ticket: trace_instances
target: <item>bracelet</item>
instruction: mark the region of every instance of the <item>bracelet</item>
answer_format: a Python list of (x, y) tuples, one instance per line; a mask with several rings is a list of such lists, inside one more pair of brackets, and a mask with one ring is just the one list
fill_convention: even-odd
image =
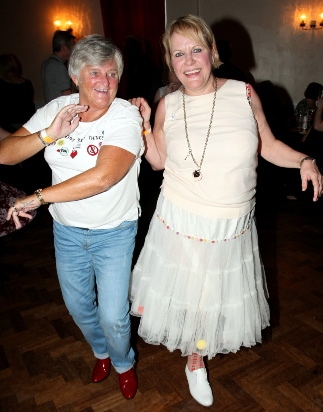
[(34, 193), (41, 204), (41, 205), (45, 205), (49, 203), (47, 202), (43, 199), (43, 198), (41, 193), (42, 189), (37, 189)]
[(311, 157), (307, 156), (303, 158), (302, 158), (300, 162), (300, 169), (304, 161), (309, 160), (310, 160), (314, 163), (316, 163), (316, 159), (315, 159)]
[(142, 131), (142, 135), (145, 136), (151, 133), (152, 131), (151, 126), (150, 128)]
[(44, 140), (41, 135), (41, 134), (40, 130), (38, 133), (37, 131), (37, 135), (40, 140), (43, 144), (45, 146), (49, 145), (44, 141)]

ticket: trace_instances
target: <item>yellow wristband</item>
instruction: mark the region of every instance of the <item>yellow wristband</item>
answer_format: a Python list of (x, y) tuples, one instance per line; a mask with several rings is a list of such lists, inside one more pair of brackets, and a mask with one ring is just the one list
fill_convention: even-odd
[(43, 141), (45, 141), (46, 144), (50, 144), (54, 142), (55, 140), (51, 138), (48, 136), (47, 135), (46, 129), (44, 129), (40, 131), (41, 139), (42, 137)]
[(149, 129), (145, 130), (142, 131), (142, 135), (144, 135), (144, 136), (149, 134), (153, 131), (152, 130), (150, 127)]

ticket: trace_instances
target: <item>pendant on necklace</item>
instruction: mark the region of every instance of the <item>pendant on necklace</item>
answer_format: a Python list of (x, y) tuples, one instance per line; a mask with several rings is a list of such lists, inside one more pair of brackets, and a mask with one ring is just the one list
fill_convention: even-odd
[(195, 170), (193, 173), (193, 177), (195, 181), (200, 181), (202, 179), (202, 175), (200, 171), (199, 170)]

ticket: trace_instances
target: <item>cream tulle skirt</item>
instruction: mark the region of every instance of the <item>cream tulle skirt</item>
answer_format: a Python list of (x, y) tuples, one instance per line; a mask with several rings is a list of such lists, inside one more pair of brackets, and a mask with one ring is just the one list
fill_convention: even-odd
[(267, 293), (263, 267), (258, 250), (258, 240), (253, 210), (246, 216), (236, 219), (222, 219), (206, 218), (183, 210), (165, 198), (161, 194), (142, 250), (132, 274), (130, 297), (132, 303), (131, 314), (141, 317), (138, 333), (149, 344), (163, 344), (171, 351), (179, 348), (184, 356), (197, 353), (210, 359), (218, 353), (236, 352), (242, 346), (250, 347), (261, 341), (261, 330), (269, 325), (269, 308), (267, 302)]

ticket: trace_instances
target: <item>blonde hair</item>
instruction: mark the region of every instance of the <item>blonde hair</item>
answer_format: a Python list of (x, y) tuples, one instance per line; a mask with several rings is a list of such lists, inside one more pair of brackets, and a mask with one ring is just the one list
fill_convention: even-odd
[(171, 36), (175, 33), (190, 38), (199, 42), (211, 52), (213, 57), (212, 64), (216, 68), (220, 63), (219, 57), (216, 46), (215, 39), (213, 33), (211, 29), (203, 19), (195, 15), (190, 14), (180, 17), (172, 22), (168, 27), (162, 38), (162, 43), (164, 47), (165, 53), (165, 59), (166, 63), (170, 70), (172, 70), (172, 63)]

